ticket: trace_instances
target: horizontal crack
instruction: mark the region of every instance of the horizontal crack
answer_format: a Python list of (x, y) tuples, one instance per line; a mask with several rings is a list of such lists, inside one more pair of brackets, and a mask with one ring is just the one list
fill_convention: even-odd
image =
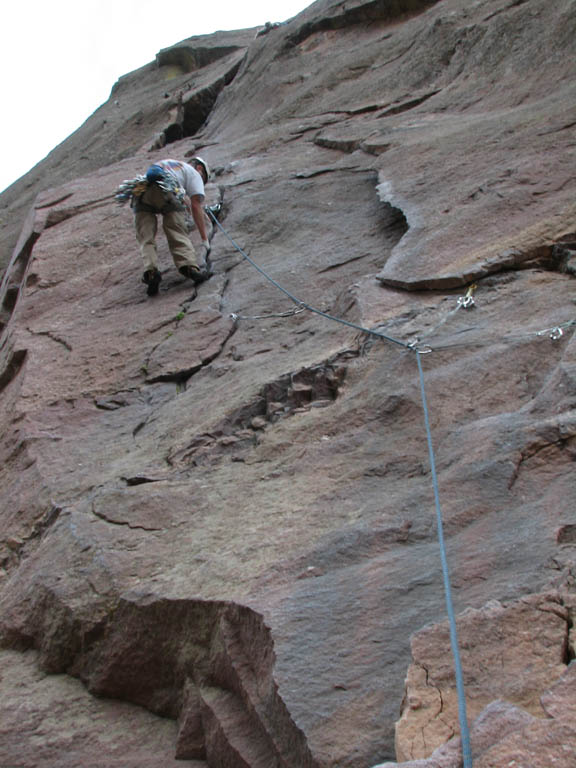
[(72, 197), (73, 193), (71, 192), (65, 192), (59, 198), (53, 199), (46, 203), (37, 205), (35, 206), (36, 210), (40, 210), (55, 206), (59, 204)]
[(122, 521), (110, 519), (102, 512), (96, 509), (94, 502), (92, 505), (92, 511), (95, 516), (107, 523), (122, 527), (127, 527), (133, 530), (142, 530), (148, 532), (162, 531), (162, 527), (148, 527), (141, 525), (132, 524), (128, 521)]
[(322, 274), (341, 267), (346, 265), (357, 261), (363, 259), (366, 255), (359, 255), (361, 256), (352, 257), (348, 259), (332, 264), (325, 268), (318, 270), (317, 274)]
[(416, 98), (411, 99), (386, 109), (376, 117), (379, 119), (395, 115), (412, 109), (420, 105), (440, 92), (440, 88)]
[(532, 249), (526, 252), (515, 248), (510, 248), (494, 256), (472, 264), (464, 271), (443, 276), (432, 275), (408, 282), (400, 279), (386, 276), (382, 274), (376, 275), (376, 279), (384, 285), (408, 291), (417, 291), (459, 288), (497, 274), (535, 269), (559, 272), (572, 277), (576, 271), (568, 262), (567, 249), (555, 245), (551, 246), (546, 245)]
[(332, 15), (325, 15), (315, 20), (302, 24), (291, 34), (286, 37), (284, 45), (284, 51), (288, 51), (292, 48), (297, 46), (316, 33), (331, 30), (336, 30), (376, 22), (392, 23), (398, 18), (407, 13), (413, 14), (422, 13), (429, 7), (436, 4), (439, 0), (407, 0), (401, 3), (391, 3), (380, 0), (369, 0), (359, 5), (347, 9), (346, 3), (338, 3)]
[(538, 133), (537, 136), (543, 136), (571, 129), (576, 126), (576, 121), (572, 122), (550, 130)]
[(487, 16), (483, 19), (483, 23), (499, 15), (526, 3), (529, 0), (513, 0), (513, 2), (503, 8), (497, 10)]
[(63, 346), (70, 352), (72, 351), (72, 347), (66, 340), (50, 331), (35, 331), (28, 327), (27, 326), (27, 331), (33, 335), (38, 336), (45, 336), (49, 338), (55, 342)]
[(146, 476), (142, 475), (129, 476), (131, 477), (122, 476), (121, 478), (127, 485), (131, 487), (151, 483), (159, 482), (164, 478), (150, 478)]
[(61, 223), (79, 214), (109, 205), (109, 195), (99, 199), (68, 208), (57, 208), (49, 212), (44, 228), (48, 229)]

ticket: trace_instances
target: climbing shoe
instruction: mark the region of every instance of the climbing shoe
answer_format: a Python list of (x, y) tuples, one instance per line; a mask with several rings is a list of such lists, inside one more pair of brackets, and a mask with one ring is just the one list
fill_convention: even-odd
[(159, 289), (159, 285), (162, 279), (160, 272), (156, 269), (151, 269), (145, 271), (142, 278), (143, 282), (147, 285), (147, 296), (153, 296), (158, 294)]
[(187, 265), (179, 268), (179, 272), (189, 279), (193, 280), (195, 284), (199, 284), (207, 280), (212, 276), (212, 272), (208, 270), (201, 270), (198, 267)]

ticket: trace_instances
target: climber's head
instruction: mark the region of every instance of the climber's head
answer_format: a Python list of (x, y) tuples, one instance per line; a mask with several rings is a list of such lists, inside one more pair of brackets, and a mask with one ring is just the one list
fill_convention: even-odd
[(192, 164), (195, 169), (200, 172), (203, 177), (205, 184), (208, 183), (210, 176), (210, 172), (208, 164), (200, 157), (196, 156), (197, 157), (192, 158)]

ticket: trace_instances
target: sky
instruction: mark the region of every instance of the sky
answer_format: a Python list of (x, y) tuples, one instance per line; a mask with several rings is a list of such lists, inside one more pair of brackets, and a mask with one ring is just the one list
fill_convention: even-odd
[(6, 4), (2, 12), (3, 39), (0, 48), (0, 71), (2, 75), (2, 117), (0, 121), (0, 137), (3, 150), (0, 165), (0, 192), (22, 176), (72, 133), (109, 97), (112, 87), (119, 77), (152, 61), (158, 51), (193, 35), (208, 34), (218, 30), (241, 29), (286, 20), (312, 4), (312, 0), (210, 0), (169, 0), (162, 2), (155, 0), (18, 0)]

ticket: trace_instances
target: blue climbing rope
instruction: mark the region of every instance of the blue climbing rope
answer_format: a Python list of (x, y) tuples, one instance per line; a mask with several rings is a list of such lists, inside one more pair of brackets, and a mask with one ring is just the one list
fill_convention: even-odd
[(449, 622), (451, 647), (454, 660), (455, 675), (458, 699), (458, 707), (464, 768), (472, 768), (472, 759), (469, 730), (467, 717), (463, 676), (459, 650), (456, 624), (452, 600), (450, 577), (446, 552), (443, 528), (442, 513), (440, 503), (434, 453), (429, 420), (429, 414), (424, 383), (424, 378), (421, 360), (421, 354), (416, 354), (419, 373), (421, 394), (428, 445), (431, 474), (433, 483), (435, 504), (437, 517), (437, 528), (443, 576), (446, 606)]
[(449, 623), (451, 647), (454, 660), (463, 761), (463, 768), (472, 768), (472, 759), (469, 728), (467, 719), (465, 694), (455, 618), (452, 600), (450, 578), (445, 544), (434, 453), (429, 420), (429, 414), (424, 383), (421, 355), (431, 349), (419, 348), (417, 344), (404, 342), (377, 331), (363, 327), (324, 312), (298, 299), (264, 271), (232, 238), (209, 209), (207, 211), (214, 222), (239, 253), (267, 280), (299, 306), (330, 320), (346, 325), (367, 334), (378, 337), (415, 352), (418, 365), (422, 401), (427, 439), (437, 518), (437, 527), (444, 585), (445, 599)]
[(397, 345), (406, 348), (411, 348), (409, 344), (394, 338), (376, 330), (369, 329), (341, 318), (336, 317), (302, 301), (296, 297), (265, 272), (232, 238), (209, 209), (206, 209), (208, 213), (214, 222), (239, 253), (268, 281), (300, 307), (308, 310), (325, 318), (350, 327), (358, 331), (384, 339)]

